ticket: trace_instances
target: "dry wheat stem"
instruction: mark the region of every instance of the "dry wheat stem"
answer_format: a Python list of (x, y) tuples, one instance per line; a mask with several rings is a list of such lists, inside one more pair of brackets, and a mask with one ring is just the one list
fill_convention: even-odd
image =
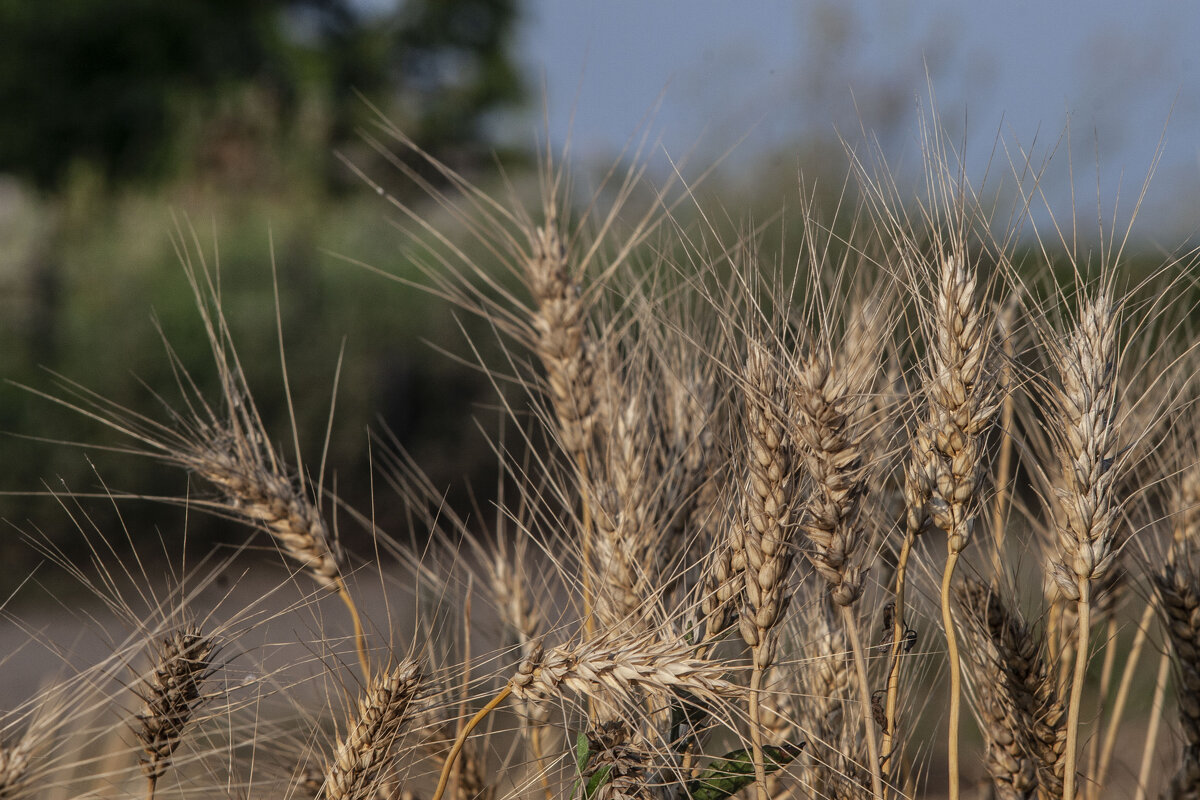
[[(1120, 723), (1123, 718), (1141, 654), (1148, 639), (1148, 631), (1156, 611), (1156, 604), (1149, 601), (1144, 609), (1124, 664), (1121, 678), (1113, 705), (1111, 718), (1107, 721), (1097, 769), (1092, 778), (1096, 788), (1104, 786), (1120, 729)], [(1170, 657), (1168, 652), (1163, 652), (1160, 660), (1169, 666)], [(1159, 672), (1162, 673), (1165, 668), (1160, 664)], [(1161, 690), (1156, 684), (1156, 694)]]

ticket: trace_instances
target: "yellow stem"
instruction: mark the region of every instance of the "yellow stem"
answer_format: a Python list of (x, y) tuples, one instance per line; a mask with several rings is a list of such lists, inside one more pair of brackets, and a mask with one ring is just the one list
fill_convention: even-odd
[(1148, 638), (1148, 629), (1153, 619), (1155, 608), (1154, 603), (1148, 603), (1144, 610), (1127, 659), (1114, 703), (1112, 715), (1107, 725), (1098, 768), (1094, 777), (1096, 786), (1103, 786), (1105, 781), (1115, 747), (1119, 724), (1124, 712), (1141, 653)]
[(855, 618), (850, 606), (842, 606), (843, 624), (850, 637), (860, 690), (860, 700), (865, 728), (873, 795), (874, 800), (884, 800), (883, 787), (878, 744), (874, 728), (875, 724), (871, 708), (871, 696), (865, 660)]
[(905, 596), (907, 563), (916, 537), (910, 534), (905, 537), (897, 562), (895, 589), (894, 593), (893, 636), (887, 681), (884, 736), (882, 746), (883, 761), (881, 767), (884, 774), (890, 774), (893, 770), (892, 764), (899, 763), (901, 759), (892, 760), (897, 754), (892, 751), (898, 746), (895, 735), (900, 669), (900, 656), (903, 649)]
[[(1105, 656), (1101, 673), (1096, 713), (1097, 725), (1103, 717), (1115, 666), (1117, 629), (1116, 615), (1110, 614), (1107, 619), (1105, 645)], [(1097, 777), (1099, 772), (1100, 738), (1098, 732), (1089, 739), (1088, 773), (1092, 778), (1086, 791), (1089, 800), (1098, 800), (1098, 792), (1103, 784)]]
[[(1004, 569), (1004, 559), (1006, 526), (1009, 494), (1012, 453), (1013, 448), (1011, 434), (1014, 415), (1014, 404), (1013, 395), (1010, 391), (1005, 393), (1002, 406), (1000, 426), (1001, 448), (997, 464), (992, 520), (993, 568), (996, 582), (1002, 580)], [(1006, 339), (1004, 346), (1006, 356), (1012, 357), (1012, 345), (1010, 339)], [(1007, 385), (1010, 370), (1006, 360), (1002, 379)]]
[[(589, 496), (587, 461), (585, 453), (581, 452), (577, 455), (576, 461), (581, 505), (582, 540), (581, 545), (583, 596), (585, 633), (590, 641), (594, 635), (594, 627), (591, 578), (591, 549), (592, 523)], [(589, 709), (591, 703), (589, 698)]]
[(1074, 672), (1068, 709), (1067, 738), (1065, 749), (1064, 788), (1063, 800), (1074, 800), (1075, 796), (1078, 737), (1078, 732), (1083, 686), (1087, 669), (1090, 628), (1090, 614), (1089, 581), (1085, 579), (1079, 581), (1080, 598), (1077, 602), (1077, 645), (1075, 649)]
[(148, 776), (148, 783), (146, 800), (154, 800), (157, 780), (155, 776)]
[(952, 577), (959, 555), (956, 550), (949, 550), (943, 576), (941, 588), (941, 609), (943, 625), (947, 642), (948, 666), (951, 684), (948, 729), (948, 778), (949, 800), (958, 800), (960, 795), (959, 780), (959, 725), (961, 693), (961, 677), (958, 647), (950, 602), (950, 593)]
[(339, 596), (351, 615), (354, 631), (356, 649), (363, 675), (364, 686), (369, 685), (371, 677), (364, 630), (356, 605), (349, 594), (343, 579), (339, 577), (337, 585)]
[[(757, 647), (753, 648), (754, 665), (750, 681), (749, 709), (752, 756), (756, 779), (756, 789), (758, 800), (771, 800), (766, 785), (766, 775), (763, 754), (762, 732), (759, 694), (761, 690), (764, 671), (759, 665), (757, 655), (762, 646), (761, 642)], [(770, 635), (764, 632), (759, 635)]]
[(1145, 800), (1147, 793), (1147, 785), (1154, 758), (1164, 702), (1164, 697), (1169, 674), (1170, 660), (1169, 652), (1164, 652), (1161, 658), (1156, 680), (1154, 697), (1152, 703), (1151, 714), (1138, 777), (1138, 782), (1135, 800)]
[(512, 686), (508, 684), (470, 719), (460, 731), (444, 763), (436, 790), (430, 800), (441, 800), (444, 794), (455, 764), (469, 735), (480, 722), (497, 707), (511, 694)]

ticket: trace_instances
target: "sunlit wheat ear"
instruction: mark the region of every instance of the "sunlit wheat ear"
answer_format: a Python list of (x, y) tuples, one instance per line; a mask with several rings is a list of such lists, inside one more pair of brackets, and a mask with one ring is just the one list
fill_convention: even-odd
[(1055, 393), (1057, 436), (1061, 469), (1057, 498), (1058, 556), (1053, 565), (1053, 575), (1060, 592), (1069, 600), (1080, 601), (1083, 588), (1104, 577), (1113, 563), (1118, 503), (1113, 491), (1117, 475), (1114, 468), (1119, 447), (1115, 376), (1116, 356), (1116, 312), (1110, 297), (1102, 293), (1084, 305), (1077, 326), (1051, 354), (1061, 382)]
[(854, 673), (849, 641), (841, 621), (840, 609), (835, 607), (825, 592), (818, 600), (807, 604), (800, 618), (801, 652), (803, 656), (796, 667), (802, 692), (797, 700), (797, 715), (801, 735), (810, 741), (809, 756), (800, 774), (802, 784), (813, 797), (856, 796), (865, 777), (858, 765), (865, 750), (858, 735), (858, 729), (848, 717), (857, 717), (848, 711), (853, 693)]
[(137, 713), (133, 731), (142, 747), (141, 766), (149, 785), (148, 796), (153, 797), (157, 782), (169, 766), (186, 727), (205, 698), (202, 692), (202, 685), (213, 669), (212, 661), (216, 653), (216, 645), (212, 639), (202, 634), (198, 628), (189, 627), (170, 634), (155, 644), (152, 655), (153, 661), (151, 670), (133, 690), (145, 702), (142, 710)]
[(1116, 346), (1117, 313), (1106, 286), (1093, 297), (1083, 301), (1077, 325), (1061, 342), (1050, 342), (1050, 355), (1060, 380), (1052, 395), (1055, 413), (1052, 426), (1061, 467), (1054, 515), (1058, 548), (1051, 570), (1057, 590), (1076, 610), (1075, 662), (1068, 711), (1064, 794), (1074, 796), (1078, 729), (1097, 586), (1111, 571), (1116, 556), (1115, 541), (1120, 504), (1114, 494), (1119, 437), (1115, 378), (1118, 353)]
[(536, 335), (536, 352), (543, 365), (553, 409), (559, 424), (559, 435), (564, 450), (575, 460), (585, 457), (590, 449), (596, 404), (593, 385), (594, 347), (587, 326), (588, 305), (578, 282), (569, 272), (567, 250), (559, 234), (556, 221), (552, 218), (547, 220), (545, 226), (532, 231), (530, 236), (531, 252), (525, 264), (526, 280), (537, 304), (532, 322)]
[(420, 687), (421, 675), (420, 665), (413, 661), (404, 661), (389, 670), (378, 672), (358, 702), (356, 715), (344, 737), (340, 738), (325, 771), (324, 800), (370, 800), (374, 798), (380, 782), (389, 768), (391, 751), (411, 716), (414, 700)]
[(744, 373), (746, 470), (740, 502), (740, 516), (728, 530), (733, 568), (744, 572), (744, 610), (739, 619), (739, 629), (744, 640), (753, 650), (754, 667), (765, 670), (774, 662), (775, 638), (771, 633), (786, 610), (790, 597), (784, 590), (789, 577), (793, 558), (792, 540), (794, 531), (795, 482), (785, 414), (790, 403), (780, 366), (772, 352), (761, 342), (750, 339)]
[(0, 745), (0, 798), (7, 800), (19, 797), (25, 787), (26, 772), (29, 767), (32, 754), (32, 742), (24, 738), (12, 745)]
[(976, 277), (960, 253), (943, 258), (930, 323), (935, 340), (929, 356), (929, 425), (927, 446), (931, 446), (931, 456), (929, 514), (933, 524), (948, 534), (948, 549), (955, 554), (962, 551), (970, 540), (979, 504), (977, 489), (982, 470), (985, 436), (998, 407), (995, 355), (991, 338), (992, 326), (982, 314), (976, 294)]
[(695, 657), (694, 647), (684, 641), (665, 641), (661, 631), (640, 636), (617, 640), (602, 639), (558, 646), (550, 651), (535, 650), (508, 682), (514, 695), (532, 701), (557, 697), (568, 692), (582, 698), (597, 698), (618, 709), (633, 707), (637, 697), (687, 692), (701, 699), (714, 703), (739, 697), (745, 691), (727, 680), (723, 665)]
[(1066, 739), (1065, 710), (1058, 698), (1056, 684), (1044, 657), (1041, 636), (1032, 631), (997, 591), (971, 578), (959, 585), (957, 594), (965, 612), (964, 626), (971, 652), (968, 664), (975, 688), (976, 712), (986, 744), (986, 763), (997, 798), (1062, 797)]
[[(866, 396), (865, 375), (843, 376), (826, 355), (818, 351), (809, 354), (794, 374), (794, 404), (797, 411), (793, 434), (802, 459), (813, 479), (813, 490), (801, 518), (801, 527), (812, 546), (810, 558), (819, 575), (826, 581), (832, 599), (840, 606), (850, 606), (863, 591), (857, 558), (865, 534), (858, 522), (858, 505), (866, 487), (862, 448), (862, 432), (857, 426)], [(857, 378), (858, 385), (848, 384), (851, 378)]]

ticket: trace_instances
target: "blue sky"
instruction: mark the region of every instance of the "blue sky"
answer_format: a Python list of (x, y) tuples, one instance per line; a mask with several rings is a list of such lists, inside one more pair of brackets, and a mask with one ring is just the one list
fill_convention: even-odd
[(919, 160), (918, 102), (928, 105), (929, 86), (956, 142), (965, 140), (968, 175), (980, 180), (998, 139), (1010, 148), (1033, 148), (1036, 161), (1058, 147), (1044, 183), (1057, 214), (1069, 208), (1071, 183), (1064, 132), (1069, 113), (1074, 185), (1081, 216), (1095, 219), (1098, 193), (1108, 220), (1119, 188), (1122, 209), (1131, 207), (1166, 128), (1162, 159), (1137, 230), (1177, 241), (1200, 226), (1200, 4), (1179, 1), (954, 3), (869, 0), (790, 2), (779, 0), (529, 0), (519, 51), (536, 87), (544, 87), (552, 140), (561, 144), (569, 129), (576, 156), (601, 157), (613, 154), (653, 116), (651, 127), (665, 151), (677, 157), (697, 145), (704, 154), (722, 151), (746, 134), (736, 157), (751, 160), (767, 152), (786, 153), (808, 138), (839, 133), (857, 139), (860, 117), (880, 138), (889, 162), (912, 165)]

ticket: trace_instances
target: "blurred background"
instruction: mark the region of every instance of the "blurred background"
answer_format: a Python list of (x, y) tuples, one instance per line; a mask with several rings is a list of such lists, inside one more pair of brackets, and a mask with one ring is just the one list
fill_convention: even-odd
[[(1147, 173), (1158, 167), (1136, 221), (1130, 261), (1154, 263), (1196, 239), (1200, 189), (1200, 9), (1181, 2), (1003, 3), (732, 0), (563, 2), (556, 0), (85, 0), (0, 0), (0, 377), (48, 391), (59, 373), (114, 401), (154, 417), (174, 382), (156, 323), (200, 385), (212, 387), (212, 364), (172, 237), (192, 227), (210, 264), (219, 264), (226, 312), (267, 426), (290, 453), (273, 302), (272, 253), (280, 279), (282, 331), (303, 446), (310, 465), (319, 459), (340, 351), (345, 350), (327, 479), (350, 504), (367, 509), (372, 500), (366, 430), (388, 428), (458, 505), (485, 501), (495, 482), (494, 458), (477, 426), (494, 429), (493, 390), (476, 371), (436, 352), (430, 343), (471, 358), (462, 333), (487, 343), (493, 334), (418, 291), (385, 281), (351, 261), (420, 281), (400, 216), (345, 166), (338, 152), (419, 210), (427, 199), (361, 137), (374, 129), (377, 109), (426, 150), (488, 189), (535, 178), (539, 146), (563, 152), (581, 184), (622, 160), (644, 159), (651, 179), (666, 181), (680, 162), (688, 179), (717, 164), (703, 192), (731, 221), (772, 218), (799, 199), (800, 176), (841, 192), (851, 153), (879, 150), (903, 189), (921, 176), (921, 110), (937, 109), (973, 184), (1004, 196), (1027, 161), (1044, 172), (1027, 235), (1077, 211), (1084, 237), (1127, 226)], [(102, 448), (127, 444), (95, 424), (10, 384), (0, 385), (0, 429), (7, 434), (0, 466), (1, 557), (14, 566), (41, 558), (26, 540), (42, 538), (69, 550), (81, 542), (70, 516), (48, 492), (184, 495), (186, 476)], [(169, 552), (182, 528), (198, 552), (245, 535), (161, 504), (97, 502), (85, 505), (98, 530), (116, 530), (118, 507), (132, 538), (151, 537)], [(374, 507), (383, 526), (401, 519), (398, 505), (379, 492)]]

